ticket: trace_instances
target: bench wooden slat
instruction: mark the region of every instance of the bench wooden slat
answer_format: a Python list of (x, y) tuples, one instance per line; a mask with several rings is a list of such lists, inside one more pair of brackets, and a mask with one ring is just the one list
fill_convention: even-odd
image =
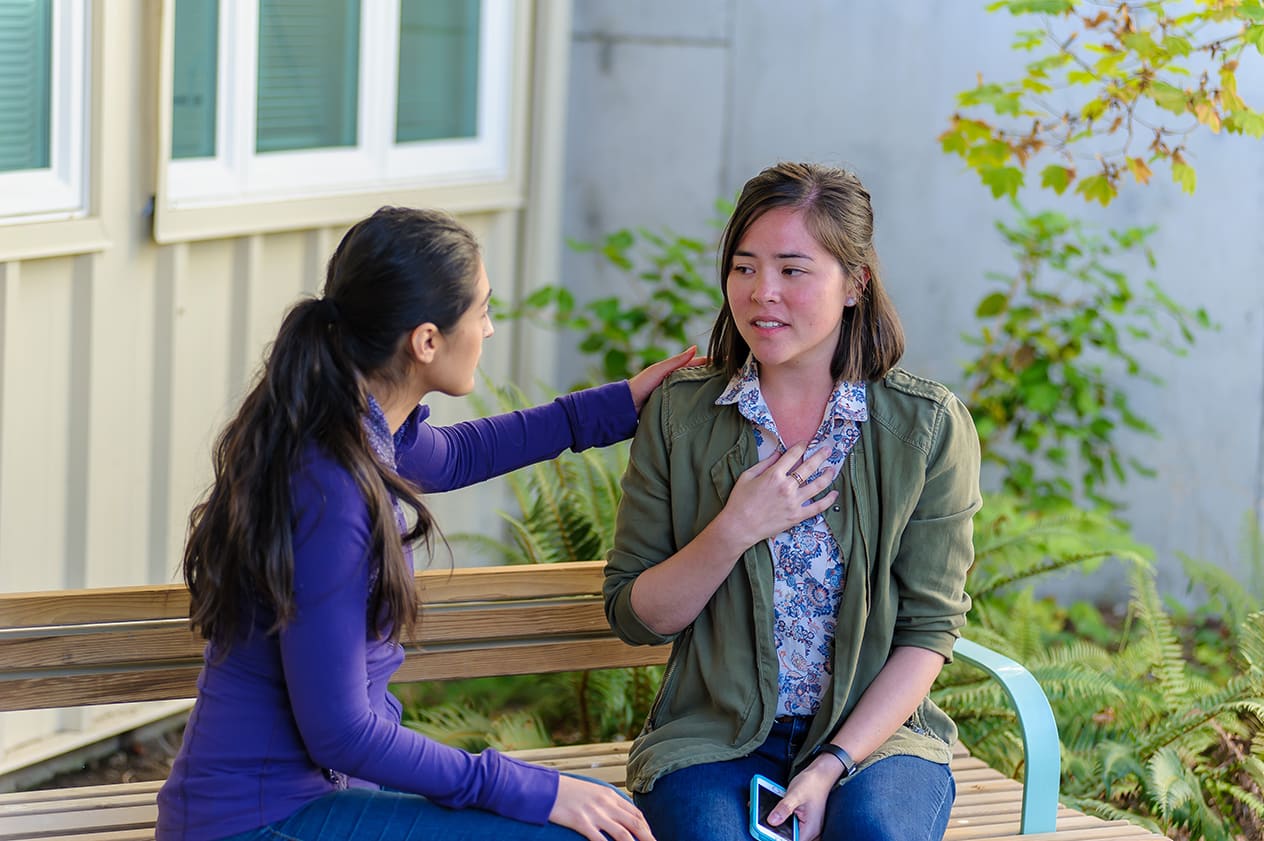
[[(188, 627), (187, 620), (166, 620), (159, 624), (138, 624), (126, 629), (103, 627), (100, 622), (81, 631), (20, 636), (17, 631), (0, 635), (0, 660), (5, 671), (46, 668), (53, 664), (71, 670), (77, 667), (107, 665), (125, 667), (130, 663), (200, 662), (205, 642)], [(557, 602), (525, 603), (508, 610), (502, 607), (433, 607), (425, 612), (416, 638), (421, 646), (458, 642), (473, 644), (496, 640), (594, 634), (609, 636), (609, 627), (600, 601), (591, 598)], [(120, 647), (120, 632), (129, 634), (128, 646)]]
[(11, 805), (33, 802), (44, 802), (51, 803), (86, 796), (104, 796), (108, 795), (125, 796), (133, 794), (142, 794), (155, 795), (163, 781), (143, 781), (131, 783), (121, 783), (53, 789), (46, 789), (0, 794), (0, 814), (4, 814), (3, 809)]
[(48, 812), (27, 816), (10, 816), (0, 811), (0, 841), (67, 836), (71, 837), (84, 831), (144, 829), (151, 833), (157, 817), (157, 804), (152, 802), (146, 805), (135, 805), (116, 808), (95, 808), (79, 811)]
[[(16, 628), (186, 618), (188, 614), (188, 592), (182, 584), (169, 584), (0, 594), (0, 627)], [(437, 569), (418, 572), (416, 579), (422, 604), (431, 605), (464, 602), (568, 597), (594, 594), (592, 561), (530, 566), (467, 568), (458, 570)], [(521, 573), (526, 569), (531, 570), (528, 577)]]
[(544, 674), (563, 671), (665, 664), (669, 652), (661, 648), (632, 648), (611, 637), (594, 637), (574, 640), (563, 640), (533, 644), (519, 644), (478, 648), (459, 648), (410, 654), (396, 676), (396, 680), (402, 683), (418, 681), (524, 674)]
[[(498, 646), (457, 646), (441, 649), (409, 650), (407, 659), (395, 677), (397, 683), (517, 674), (544, 674), (557, 671), (654, 665), (665, 663), (668, 652), (660, 647), (631, 648), (608, 636), (555, 641), (536, 644), (508, 643)], [(0, 710), (40, 709), (101, 703), (102, 698), (109, 698), (111, 703), (192, 698), (196, 693), (196, 682), (201, 666), (200, 648), (196, 661), (168, 667), (136, 667), (124, 673), (94, 672), (57, 677), (55, 692), (50, 692), (48, 676), (0, 681)]]

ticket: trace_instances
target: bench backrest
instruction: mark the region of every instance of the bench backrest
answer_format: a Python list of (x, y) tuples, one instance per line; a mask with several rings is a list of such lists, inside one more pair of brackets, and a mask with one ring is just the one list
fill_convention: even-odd
[[(188, 594), (183, 584), (0, 594), (0, 711), (194, 697), (204, 642), (188, 628)], [(405, 643), (406, 660), (395, 680), (402, 682), (660, 664), (666, 661), (668, 647), (631, 647), (613, 637), (604, 616), (601, 597), (602, 561), (546, 565), (493, 567), (427, 571), (416, 575), (422, 604), (417, 641)]]

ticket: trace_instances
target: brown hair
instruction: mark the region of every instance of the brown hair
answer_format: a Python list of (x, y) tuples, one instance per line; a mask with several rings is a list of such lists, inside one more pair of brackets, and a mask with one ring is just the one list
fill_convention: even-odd
[(773, 208), (788, 207), (802, 213), (808, 230), (819, 245), (836, 258), (847, 276), (858, 286), (857, 304), (844, 308), (841, 333), (831, 364), (831, 375), (835, 380), (860, 381), (881, 379), (895, 365), (904, 352), (904, 333), (896, 312), (881, 283), (873, 239), (873, 215), (869, 194), (854, 173), (818, 163), (783, 163), (767, 168), (746, 182), (723, 233), (719, 260), (720, 283), (726, 297), (712, 330), (709, 351), (712, 364), (730, 376), (738, 373), (751, 350), (736, 328), (727, 294), (727, 282), (735, 251), (753, 222)]

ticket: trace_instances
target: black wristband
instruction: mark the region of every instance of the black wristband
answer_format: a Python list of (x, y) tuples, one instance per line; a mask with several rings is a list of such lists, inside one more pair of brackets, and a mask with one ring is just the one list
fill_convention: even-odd
[(843, 771), (840, 779), (844, 779), (849, 777), (856, 772), (857, 765), (848, 752), (844, 749), (830, 742), (826, 742), (816, 748), (812, 755), (813, 759), (822, 754), (829, 754), (836, 758), (843, 766)]

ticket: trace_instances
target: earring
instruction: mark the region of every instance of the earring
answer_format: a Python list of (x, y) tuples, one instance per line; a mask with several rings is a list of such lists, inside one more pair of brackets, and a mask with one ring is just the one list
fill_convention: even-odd
[(849, 296), (845, 301), (845, 305), (849, 307), (856, 305), (857, 301), (856, 296)]

